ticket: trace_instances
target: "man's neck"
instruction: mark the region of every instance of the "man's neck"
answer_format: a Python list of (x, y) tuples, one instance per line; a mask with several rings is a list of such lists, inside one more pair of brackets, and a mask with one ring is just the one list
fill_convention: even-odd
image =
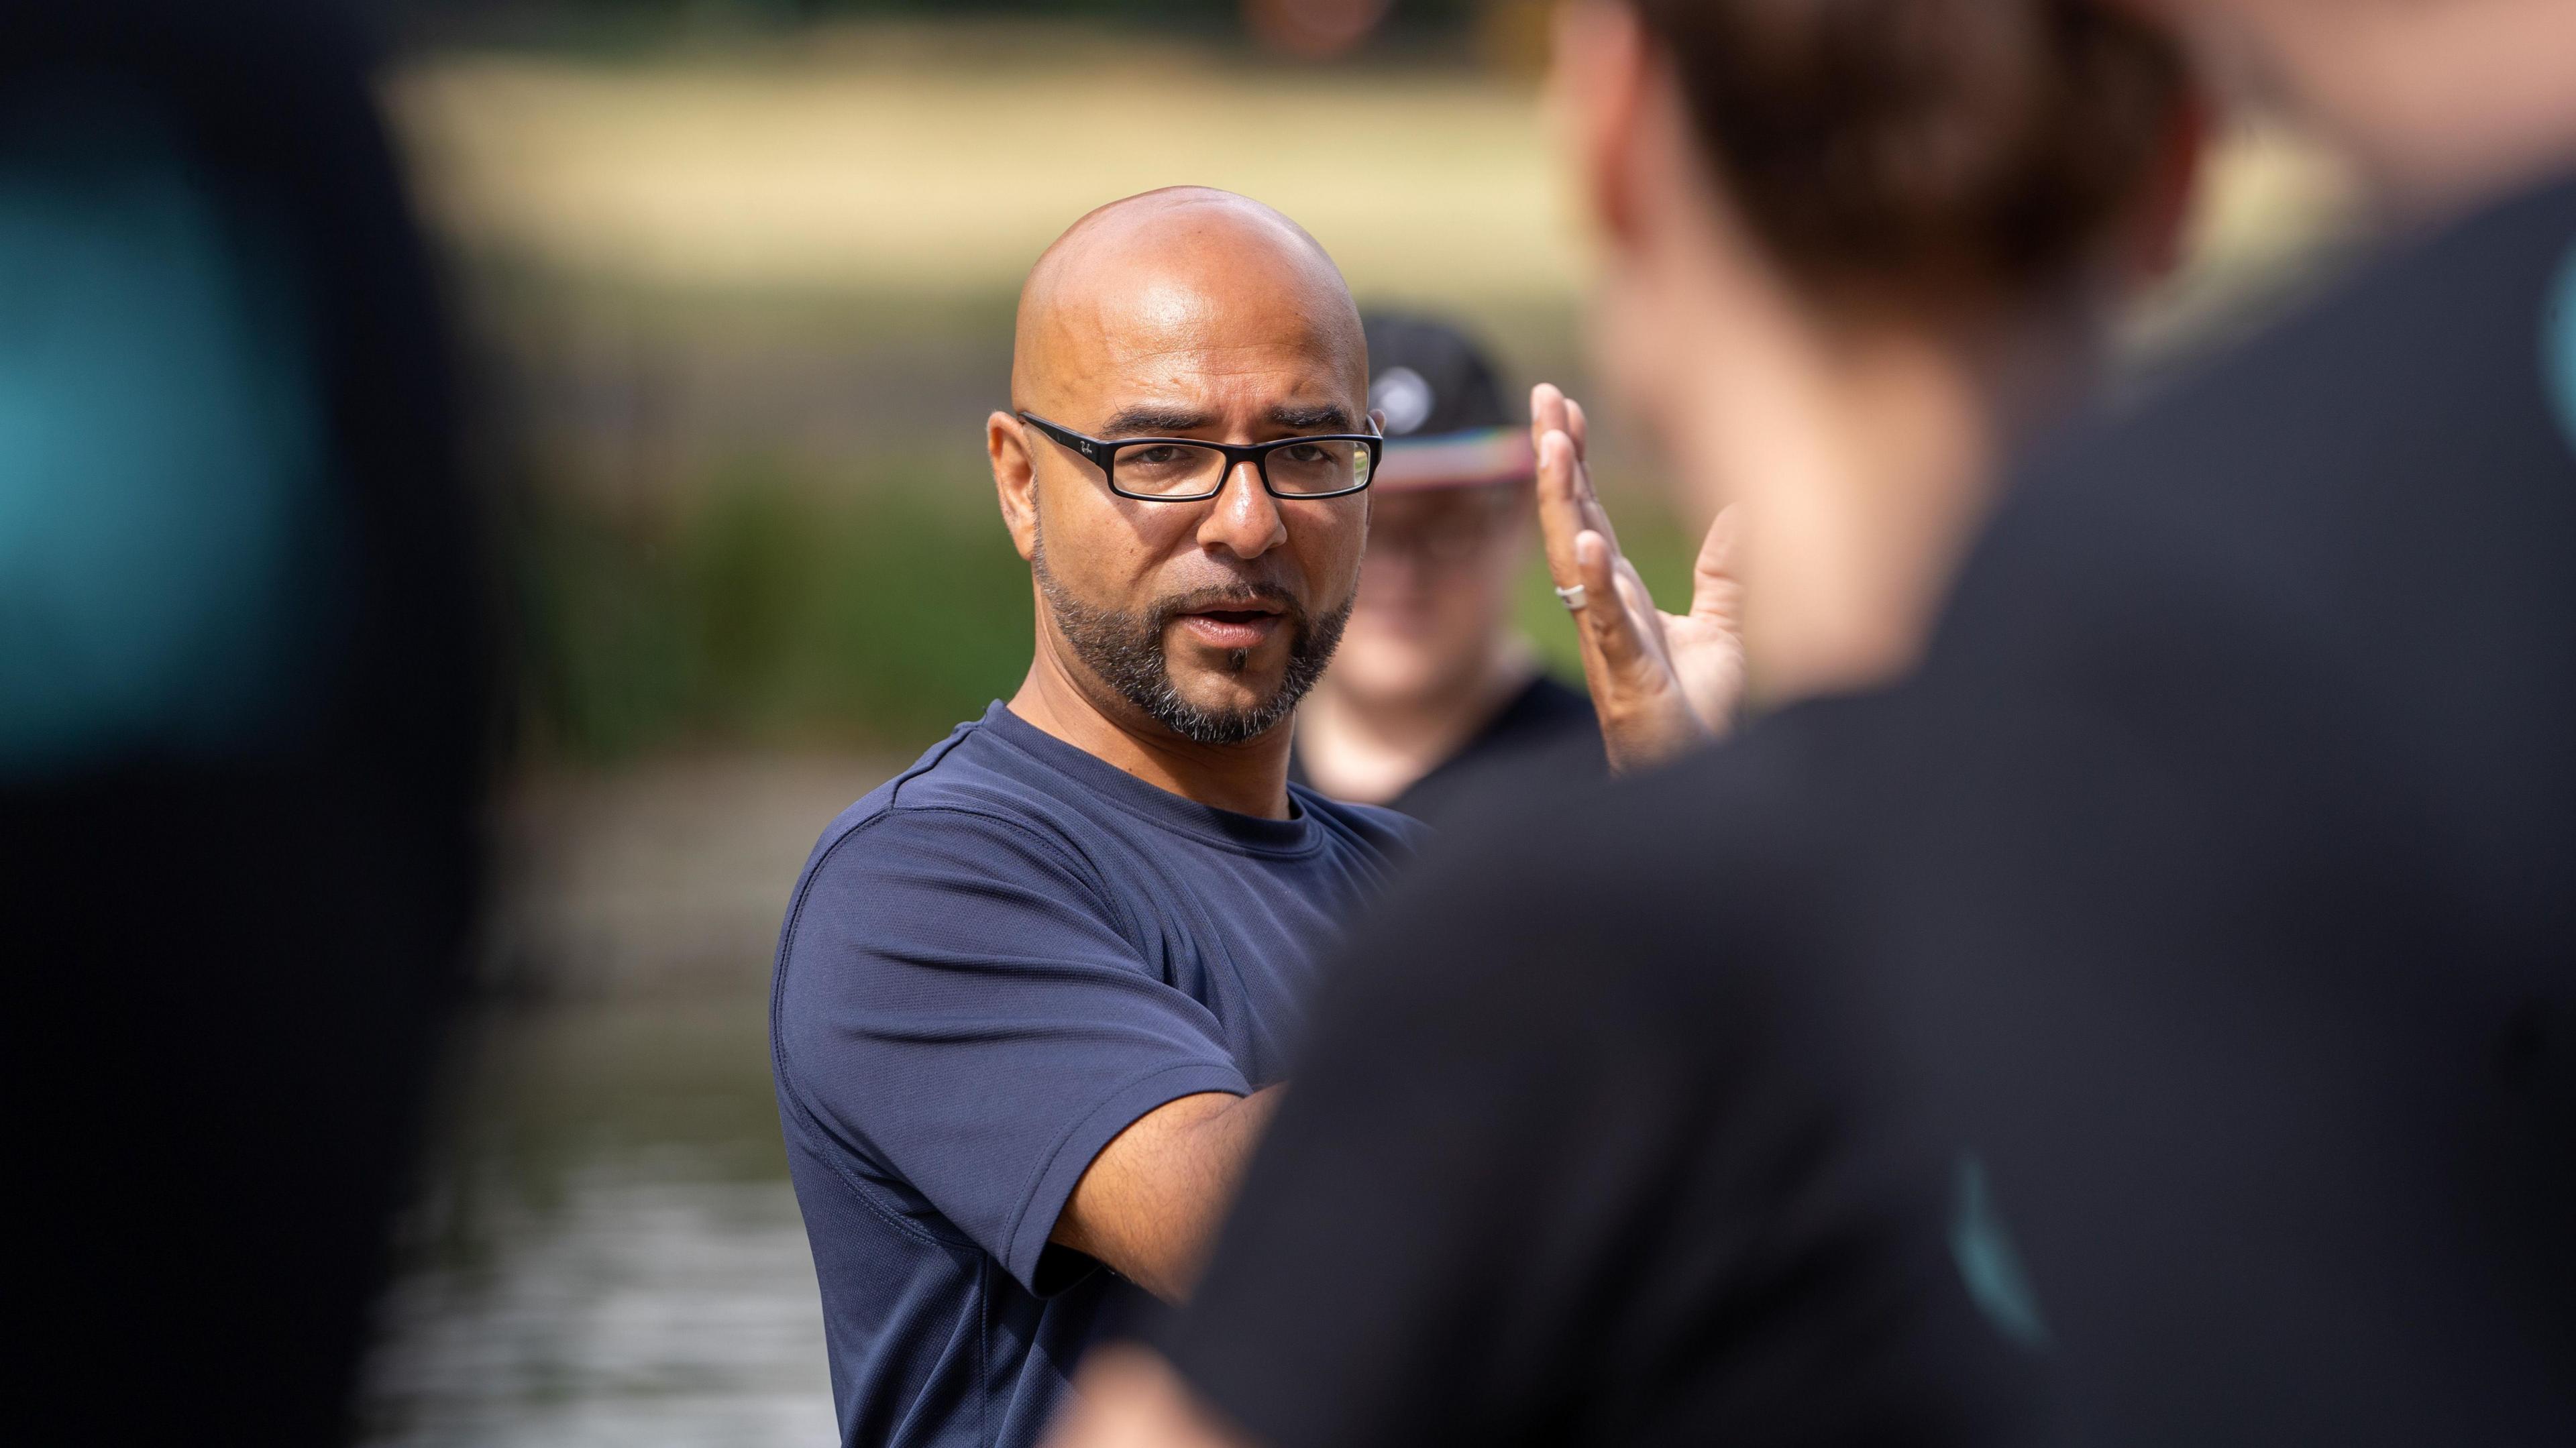
[(1042, 620), (1037, 654), (1026, 679), (1006, 706), (1025, 722), (1156, 787), (1204, 805), (1271, 819), (1289, 818), (1287, 779), (1291, 730), (1283, 725), (1237, 745), (1208, 745), (1192, 742), (1120, 702), (1105, 706), (1068, 673), (1070, 666), (1056, 656)]
[(1506, 631), (1489, 642), (1473, 673), (1455, 685), (1404, 698), (1371, 697), (1347, 689), (1328, 672), (1299, 710), (1296, 747), (1313, 783), (1329, 796), (1366, 803), (1383, 803), (1396, 797), (1453, 754), (1489, 722), (1503, 705), (1535, 676), (1536, 666), (1528, 642)]

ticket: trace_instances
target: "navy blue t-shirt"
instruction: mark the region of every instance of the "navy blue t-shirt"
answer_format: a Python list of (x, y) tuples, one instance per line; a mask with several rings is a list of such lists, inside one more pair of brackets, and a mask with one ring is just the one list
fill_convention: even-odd
[(1203, 806), (1153, 786), (1026, 723), (998, 703), (833, 821), (804, 867), (782, 931), (772, 1003), (773, 1063), (788, 1154), (819, 1277), (841, 1438), (849, 1445), (1023, 1445), (1039, 1437), (1103, 1311), (1134, 1288), (1089, 1258), (1047, 1241), (1073, 1185), (1107, 1142), (1155, 1107), (1193, 1092), (1247, 1093), (1280, 1081), (1315, 959), (1410, 853), (1421, 827), (1389, 811), (1333, 802), (1292, 784), (1293, 819), (1269, 820)]

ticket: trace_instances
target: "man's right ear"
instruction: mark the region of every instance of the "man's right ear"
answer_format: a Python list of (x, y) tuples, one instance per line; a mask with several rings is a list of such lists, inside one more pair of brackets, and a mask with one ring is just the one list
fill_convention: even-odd
[(1012, 412), (997, 410), (988, 415), (987, 432), (988, 454), (1002, 517), (1023, 561), (1034, 557), (1037, 533), (1034, 463), (1028, 447), (1025, 427)]

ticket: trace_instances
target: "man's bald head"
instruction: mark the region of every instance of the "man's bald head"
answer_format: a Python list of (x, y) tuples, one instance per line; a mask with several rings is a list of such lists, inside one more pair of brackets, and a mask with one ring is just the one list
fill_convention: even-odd
[(1171, 187), (1111, 202), (1078, 219), (1040, 256), (1023, 286), (1017, 314), (1011, 391), (1015, 407), (1044, 415), (1081, 414), (1122, 383), (1155, 391), (1178, 381), (1175, 366), (1220, 373), (1231, 365), (1262, 366), (1261, 352), (1304, 351), (1331, 364), (1355, 399), (1366, 397), (1366, 355), (1356, 308), (1337, 266), (1308, 232), (1275, 209), (1234, 193), (1203, 187)]

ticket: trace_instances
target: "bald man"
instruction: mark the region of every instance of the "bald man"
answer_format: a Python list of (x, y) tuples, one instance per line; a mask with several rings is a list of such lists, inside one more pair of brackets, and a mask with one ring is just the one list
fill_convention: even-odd
[(781, 1119), (821, 1286), (841, 1439), (851, 1445), (1019, 1445), (1040, 1435), (1087, 1340), (1139, 1289), (1172, 1301), (1184, 1294), (1269, 1108), (1313, 957), (1408, 852), (1415, 827), (1391, 812), (1334, 803), (1288, 781), (1290, 713), (1329, 659), (1357, 587), (1377, 441), (1360, 322), (1338, 270), (1309, 235), (1272, 210), (1228, 193), (1182, 188), (1126, 199), (1082, 218), (1043, 255), (1026, 282), (1018, 315), (1010, 410), (990, 416), (986, 440), (1004, 522), (1031, 571), (1036, 647), (1022, 686), (839, 817), (820, 838), (793, 896), (778, 955), (772, 1038)]

